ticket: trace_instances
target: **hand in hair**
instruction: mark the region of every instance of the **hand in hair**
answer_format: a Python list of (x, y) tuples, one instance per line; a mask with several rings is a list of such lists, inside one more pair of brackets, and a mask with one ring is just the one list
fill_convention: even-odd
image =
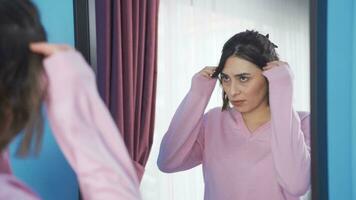
[(208, 66), (210, 67), (206, 67), (202, 69), (199, 73), (200, 74), (205, 77), (209, 79), (212, 79), (212, 76), (215, 71), (215, 69), (218, 67), (214, 67)]
[(41, 54), (47, 57), (52, 55), (53, 54), (57, 52), (66, 51), (70, 50), (71, 48), (70, 46), (61, 44), (51, 44), (44, 42), (40, 42), (36, 43), (31, 43), (30, 46), (31, 51), (32, 51), (35, 53)]
[(268, 62), (266, 66), (264, 67), (263, 68), (264, 71), (266, 71), (275, 67), (278, 67), (285, 66), (289, 67), (289, 64), (287, 62), (279, 61), (271, 61), (273, 62)]

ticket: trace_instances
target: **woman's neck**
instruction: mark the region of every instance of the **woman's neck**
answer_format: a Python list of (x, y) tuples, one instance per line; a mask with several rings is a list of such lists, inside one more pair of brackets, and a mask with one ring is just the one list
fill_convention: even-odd
[(246, 124), (249, 124), (253, 126), (258, 126), (270, 121), (271, 117), (270, 108), (268, 104), (266, 103), (267, 104), (262, 104), (252, 111), (250, 112), (242, 113), (242, 116)]

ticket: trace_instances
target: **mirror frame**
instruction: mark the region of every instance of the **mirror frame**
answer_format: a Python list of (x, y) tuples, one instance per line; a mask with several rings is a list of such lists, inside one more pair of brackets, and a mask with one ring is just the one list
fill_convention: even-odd
[(310, 67), (311, 107), (311, 144), (312, 148), (311, 153), (311, 157), (312, 161), (311, 166), (312, 198), (314, 200), (329, 200), (328, 191), (328, 168), (327, 133), (327, 70), (326, 66), (327, 62), (327, 2), (322, 0), (310, 0)]

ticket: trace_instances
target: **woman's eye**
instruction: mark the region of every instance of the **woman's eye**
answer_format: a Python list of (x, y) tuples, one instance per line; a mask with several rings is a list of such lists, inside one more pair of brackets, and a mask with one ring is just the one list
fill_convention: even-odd
[(243, 76), (239, 77), (239, 80), (242, 82), (246, 82), (250, 79), (248, 78), (250, 77)]
[(226, 76), (222, 76), (221, 79), (223, 82), (229, 82), (230, 79), (228, 79), (230, 78)]
[(219, 78), (222, 82), (229, 82), (230, 80), (231, 79), (227, 76), (223, 74), (221, 74), (220, 73)]

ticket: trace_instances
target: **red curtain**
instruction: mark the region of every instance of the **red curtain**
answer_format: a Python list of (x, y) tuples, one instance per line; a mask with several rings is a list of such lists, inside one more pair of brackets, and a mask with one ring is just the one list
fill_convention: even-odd
[(155, 109), (156, 83), (157, 69), (157, 34), (158, 12), (159, 0), (96, 0), (96, 7), (97, 53), (97, 78), (99, 91), (104, 101), (108, 107), (123, 137), (128, 150), (133, 160), (140, 181), (144, 172), (144, 167), (147, 161), (153, 140)]

